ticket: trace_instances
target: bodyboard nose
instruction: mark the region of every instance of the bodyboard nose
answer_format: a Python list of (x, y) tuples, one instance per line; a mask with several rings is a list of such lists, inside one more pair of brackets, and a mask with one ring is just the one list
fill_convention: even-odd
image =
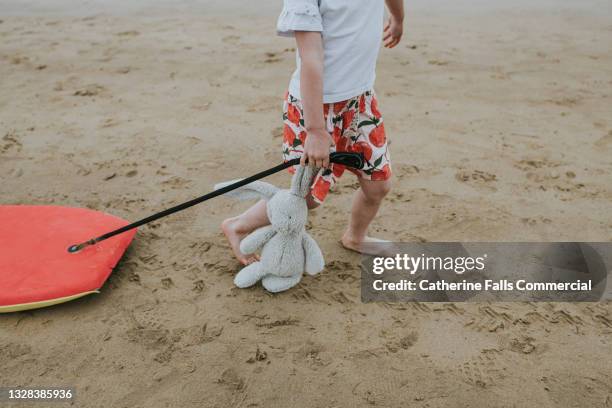
[(72, 300), (98, 291), (108, 278), (130, 244), (136, 232), (135, 229), (126, 232), (75, 253), (68, 253), (67, 248), (72, 244), (129, 224), (126, 220), (98, 211), (80, 208), (58, 206), (0, 205), (0, 313), (5, 313), (44, 307)]

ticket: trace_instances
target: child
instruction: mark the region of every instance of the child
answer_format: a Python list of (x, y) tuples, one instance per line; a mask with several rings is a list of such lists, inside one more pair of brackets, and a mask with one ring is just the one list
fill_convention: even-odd
[[(366, 235), (368, 227), (375, 216), (383, 199), (390, 190), (390, 162), (384, 126), (373, 89), (376, 63), (381, 37), (386, 48), (392, 48), (399, 43), (403, 29), (403, 0), (385, 0), (390, 17), (383, 30), (384, 7), (383, 0), (284, 0), (284, 7), (278, 20), (277, 29), (279, 35), (295, 37), (297, 45), (296, 69), (292, 76), (284, 105), (284, 130), (283, 153), (285, 161), (301, 156), (301, 163), (322, 168), (314, 180), (307, 201), (311, 210), (321, 204), (330, 188), (345, 170), (344, 166), (329, 163), (329, 151), (363, 152), (367, 165), (361, 170), (348, 169), (357, 175), (360, 185), (354, 196), (348, 226), (341, 239), (342, 244), (349, 249), (361, 252), (363, 243), (377, 240)], [(245, 265), (257, 259), (243, 254), (239, 250), (240, 240), (254, 230), (269, 223), (266, 213), (266, 202), (262, 200), (242, 214), (224, 221), (222, 227), (238, 259)]]

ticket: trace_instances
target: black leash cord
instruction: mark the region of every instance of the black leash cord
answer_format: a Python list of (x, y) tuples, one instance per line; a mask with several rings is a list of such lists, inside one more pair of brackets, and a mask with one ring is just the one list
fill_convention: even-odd
[[(300, 158), (296, 158), (273, 167), (224, 187), (183, 203), (154, 214), (140, 220), (81, 243), (72, 245), (68, 248), (68, 252), (75, 253), (88, 246), (93, 245), (117, 235), (141, 226), (151, 222), (188, 208), (256, 181), (295, 165), (300, 163)], [(330, 161), (334, 163), (340, 164), (358, 169), (363, 168), (363, 158), (362, 154), (339, 152), (330, 154)]]

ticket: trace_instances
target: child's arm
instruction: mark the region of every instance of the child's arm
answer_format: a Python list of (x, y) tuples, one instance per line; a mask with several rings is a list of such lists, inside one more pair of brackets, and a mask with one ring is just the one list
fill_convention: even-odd
[(328, 168), (329, 164), (329, 158), (330, 148), (333, 143), (331, 135), (327, 131), (323, 111), (323, 47), (321, 33), (309, 31), (296, 31), (295, 36), (301, 61), (300, 91), (301, 95), (301, 101), (304, 113), (304, 119), (307, 136), (304, 148), (304, 153), (301, 159), (301, 164), (305, 165), (306, 158), (311, 166)]
[(404, 10), (403, 5), (403, 0), (385, 0), (390, 16), (389, 20), (384, 29), (383, 43), (386, 48), (393, 48), (400, 42), (403, 31)]

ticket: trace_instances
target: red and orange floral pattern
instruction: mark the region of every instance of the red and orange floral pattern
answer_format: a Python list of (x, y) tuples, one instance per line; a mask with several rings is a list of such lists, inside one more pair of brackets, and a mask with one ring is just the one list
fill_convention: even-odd
[[(388, 180), (391, 176), (390, 158), (383, 120), (378, 108), (377, 100), (373, 91), (368, 91), (359, 96), (343, 101), (324, 105), (324, 114), (328, 130), (334, 140), (334, 150), (340, 152), (356, 152), (364, 154), (365, 164), (363, 169), (357, 170), (333, 163), (330, 169), (322, 169), (315, 178), (311, 190), (311, 194), (316, 201), (323, 202), (330, 189), (347, 169), (361, 178), (369, 180)], [(283, 140), (283, 157), (285, 161), (301, 156), (307, 135), (304, 124), (302, 107), (300, 101), (287, 93), (284, 104), (283, 119), (284, 123)], [(290, 168), (290, 172), (295, 172), (295, 168)]]

